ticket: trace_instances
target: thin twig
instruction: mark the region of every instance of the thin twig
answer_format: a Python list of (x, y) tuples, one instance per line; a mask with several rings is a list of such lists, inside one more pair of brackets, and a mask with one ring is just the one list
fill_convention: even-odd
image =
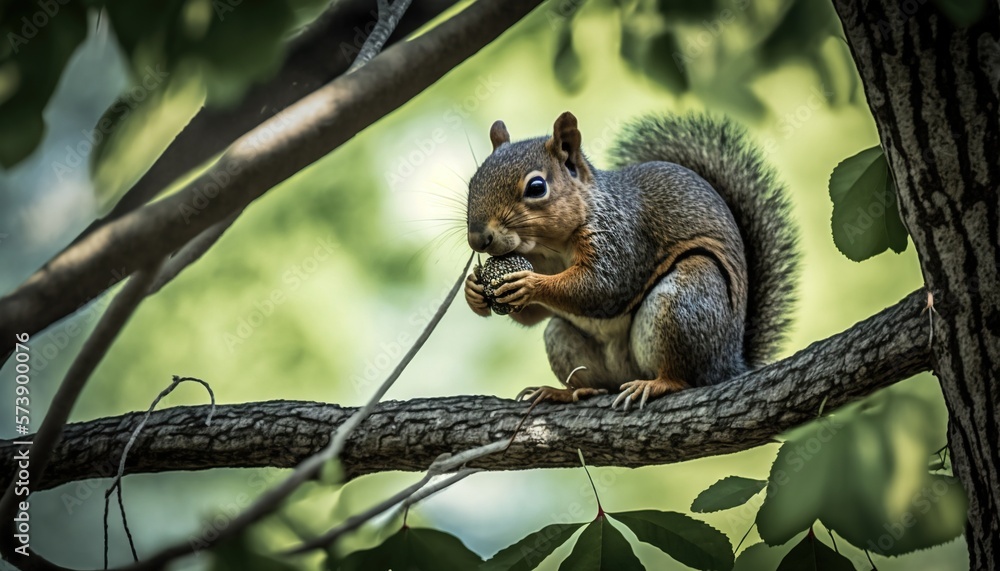
[(152, 295), (156, 293), (164, 286), (171, 281), (188, 266), (199, 259), (207, 250), (213, 246), (222, 235), (242, 213), (244, 209), (239, 209), (228, 217), (207, 228), (182, 247), (167, 260), (151, 285), (147, 295)]
[[(118, 488), (117, 500), (124, 528), (133, 559), (133, 561), (138, 562), (138, 557), (131, 531), (128, 525), (121, 488), (121, 485), (119, 481)], [(107, 553), (107, 546), (105, 549), (105, 553)], [(106, 509), (107, 507), (107, 497), (106, 499)]]
[[(104, 357), (122, 329), (146, 295), (149, 286), (162, 264), (162, 259), (152, 266), (138, 271), (122, 288), (112, 301), (71, 365), (57, 391), (38, 431), (35, 435), (29, 452), (31, 459), (29, 470), (30, 481), (37, 482), (41, 480), (55, 448), (61, 438), (64, 427), (85, 385), (93, 372)], [(0, 501), (0, 521), (12, 522), (17, 503), (15, 499), (13, 480)]]
[[(426, 341), (449, 307), (464, 283), (472, 255), (469, 259), (449, 293), (413, 345), (394, 370), (367, 403), (334, 431), (327, 446), (298, 465), (291, 475), (274, 487), (267, 490), (250, 506), (235, 517), (225, 529), (201, 544), (201, 548), (209, 548), (236, 535), (272, 512), (303, 483), (315, 477), (326, 463), (338, 457), (351, 433), (375, 408), (378, 403)], [(131, 569), (159, 569), (172, 560), (193, 552), (196, 548), (185, 540), (169, 546), (148, 559), (128, 568)]]
[[(116, 476), (112, 483), (112, 488), (122, 479), (128, 454), (135, 442), (139, 434), (148, 421), (150, 416), (157, 404), (183, 382), (195, 382), (200, 384), (205, 387), (209, 395), (211, 407), (207, 416), (206, 422), (206, 426), (211, 426), (211, 421), (215, 411), (215, 399), (213, 391), (208, 383), (200, 379), (192, 377), (180, 377), (175, 375), (172, 379), (171, 384), (160, 392), (148, 408), (143, 418), (133, 431), (123, 450)], [(109, 491), (106, 495), (110, 495), (110, 488)]]
[(752, 522), (738, 544), (734, 551), (734, 553), (738, 552), (740, 548), (752, 530), (756, 523), (757, 522)]
[(410, 4), (412, 0), (396, 0), (390, 5), (388, 0), (377, 0), (378, 12), (378, 22), (366, 40), (347, 73), (350, 73), (363, 66), (377, 55), (393, 32)]
[(192, 377), (181, 377), (174, 375), (170, 385), (160, 392), (148, 408), (143, 418), (133, 431), (122, 452), (117, 473), (105, 494), (104, 531), (104, 549), (105, 559), (104, 564), (106, 570), (108, 563), (109, 528), (108, 523), (109, 500), (112, 493), (117, 490), (117, 497), (122, 519), (123, 526), (131, 549), (134, 561), (138, 562), (138, 558), (127, 519), (122, 496), (122, 480), (128, 455), (142, 429), (144, 428), (157, 404), (183, 382), (189, 381), (198, 383), (205, 387), (210, 397), (211, 406), (206, 421), (206, 426), (210, 426), (212, 417), (215, 411), (215, 399), (213, 391), (208, 383), (200, 379)]
[(872, 570), (870, 571), (878, 571), (876, 566), (873, 561), (869, 552), (867, 549), (863, 549), (869, 562), (872, 568)]
[(397, 509), (408, 510), (410, 506), (429, 497), (434, 494), (456, 483), (473, 474), (484, 471), (482, 469), (474, 468), (466, 468), (423, 488), (406, 499), (402, 503)]
[[(103, 514), (103, 527), (105, 535), (107, 539), (107, 531), (109, 528), (108, 518), (109, 512), (109, 504), (110, 498), (106, 495), (104, 499), (105, 503)], [(108, 569), (108, 555), (109, 543), (106, 539), (104, 542), (103, 561), (103, 569)]]
[(382, 513), (400, 503), (400, 509), (406, 509), (413, 504), (480, 470), (476, 469), (465, 469), (432, 485), (426, 486), (433, 477), (460, 468), (472, 460), (502, 451), (506, 446), (506, 441), (499, 441), (453, 455), (443, 455), (433, 462), (424, 476), (416, 483), (400, 491), (384, 501), (363, 512), (349, 518), (340, 525), (315, 538), (286, 552), (289, 556), (329, 546), (346, 533), (352, 531)]
[(385, 394), (395, 382), (416, 354), (422, 347), (444, 315), (464, 283), (467, 271), (472, 260), (471, 254), (459, 277), (446, 297), (420, 335), (389, 376), (364, 406), (335, 431), (327, 450), (322, 452), (327, 460), (337, 457), (342, 450), (349, 435), (364, 419), (368, 417)]

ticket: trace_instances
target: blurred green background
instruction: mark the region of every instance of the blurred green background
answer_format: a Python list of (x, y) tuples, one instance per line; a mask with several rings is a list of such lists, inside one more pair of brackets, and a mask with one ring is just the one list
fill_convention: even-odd
[[(609, 2), (544, 4), (518, 25), (416, 98), (253, 204), (207, 255), (154, 297), (145, 301), (91, 380), (72, 416), (76, 421), (144, 409), (175, 373), (211, 382), (219, 404), (272, 399), (304, 399), (355, 405), (362, 403), (396, 362), (401, 336), (416, 337), (469, 257), (463, 230), (465, 183), (490, 149), (488, 125), (502, 118), (515, 139), (546, 134), (557, 114), (569, 109), (579, 118), (585, 149), (597, 166), (605, 166), (607, 149), (621, 123), (642, 112), (703, 110), (728, 114), (746, 123), (790, 188), (803, 256), (795, 324), (783, 355), (847, 328), (922, 286), (913, 246), (900, 255), (887, 253), (859, 265), (840, 254), (831, 239), (828, 179), (834, 166), (879, 140), (842, 35), (826, 3), (711, 1), (667, 27), (634, 7), (630, 16)], [(0, 174), (0, 291), (9, 292), (109, 206), (197, 110), (206, 94), (204, 72), (176, 73), (139, 108), (92, 172), (85, 163), (67, 171), (56, 167), (130, 83), (128, 62), (110, 34), (91, 14), (87, 39), (73, 55), (44, 115), (48, 128), (40, 146), (27, 160)], [(596, 509), (582, 469), (478, 474), (415, 507), (410, 521), (451, 532), (484, 557), (553, 521), (588, 521)], [(427, 344), (386, 397), (392, 399), (468, 394), (514, 395), (527, 384), (552, 383), (539, 328), (525, 329), (502, 317), (478, 318), (458, 299)], [(240, 507), (283, 474), (278, 470), (220, 470), (209, 472), (130, 476), (125, 481), (125, 498), (139, 554), (210, 531), (213, 517)], [(661, 467), (592, 470), (605, 510), (618, 511), (648, 508), (688, 512), (693, 498), (711, 483), (730, 474), (766, 479), (779, 446), (769, 445), (742, 453)], [(945, 445), (946, 410), (935, 378), (924, 374), (892, 387), (879, 403), (909, 403), (874, 419), (877, 435), (855, 439), (853, 451), (814, 482), (818, 489), (886, 462), (885, 450), (905, 446), (917, 425), (922, 436), (915, 450)], [(102, 497), (107, 480), (68, 485), (32, 497), (33, 547), (59, 564), (100, 566)], [(252, 532), (263, 552), (291, 545), (297, 532), (317, 533), (419, 477), (413, 474), (390, 473), (362, 478), (339, 490), (308, 485), (284, 511)], [(35, 429), (59, 381), (108, 298), (107, 294), (82, 313), (34, 337), (33, 424)], [(961, 539), (891, 560), (874, 556), (879, 569), (966, 570), (965, 542)], [(670, 43), (686, 64), (678, 68), (629, 50), (629, 33)], [(702, 516), (737, 543), (753, 521), (755, 507)], [(111, 511), (111, 564), (131, 560), (117, 514)], [(185, 383), (160, 406), (207, 402), (202, 387)], [(650, 569), (685, 569), (644, 543), (636, 551)], [(373, 545), (380, 533), (372, 526), (344, 542), (345, 550)], [(209, 567), (210, 554), (178, 563), (177, 569)], [(10, 438), (11, 410), (0, 410), (0, 436)], [(868, 569), (864, 552), (848, 547), (843, 552), (862, 569)], [(793, 543), (778, 549), (753, 548), (775, 563)], [(541, 568), (554, 570), (570, 548), (564, 545)], [(319, 568), (322, 555), (301, 559), (304, 568)], [(285, 301), (268, 310), (265, 301), (278, 291)], [(10, 366), (0, 371), (3, 387), (11, 387)], [(901, 497), (882, 500), (907, 504), (906, 483)], [(759, 542), (753, 529), (742, 548)]]

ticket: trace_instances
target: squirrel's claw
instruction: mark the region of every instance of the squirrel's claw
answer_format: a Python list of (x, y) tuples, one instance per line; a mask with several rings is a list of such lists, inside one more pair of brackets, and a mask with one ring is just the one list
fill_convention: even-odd
[(525, 387), (514, 399), (519, 401), (523, 400), (530, 401), (534, 404), (546, 401), (567, 403), (579, 401), (583, 397), (603, 394), (607, 394), (607, 390), (586, 387), (582, 388), (557, 388), (546, 386)]
[(639, 399), (639, 410), (643, 409), (649, 398), (656, 398), (689, 387), (685, 382), (658, 378), (653, 380), (638, 380), (625, 383), (620, 387), (621, 392), (612, 403), (612, 408), (616, 409), (618, 405), (624, 403), (623, 410), (627, 413), (635, 400)]
[(475, 314), (485, 317), (491, 316), (491, 312), (484, 296), (484, 287), (479, 281), (478, 277), (474, 273), (470, 273), (467, 278), (465, 284), (465, 296), (467, 303)]
[(504, 283), (501, 284), (501, 280), (495, 280), (491, 285), (497, 288), (494, 295), (497, 303), (512, 305), (516, 308), (521, 308), (529, 304), (533, 298), (538, 275), (531, 271), (521, 271), (509, 274), (503, 277)]

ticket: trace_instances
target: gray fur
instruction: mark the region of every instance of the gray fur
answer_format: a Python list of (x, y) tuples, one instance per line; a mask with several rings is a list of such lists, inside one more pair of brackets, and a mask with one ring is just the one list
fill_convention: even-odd
[(637, 365), (642, 372), (641, 380), (659, 377), (684, 381), (694, 386), (706, 385), (734, 377), (747, 369), (740, 349), (743, 326), (743, 315), (731, 311), (724, 278), (716, 265), (705, 257), (693, 257), (684, 260), (650, 292), (636, 313), (631, 330), (631, 345)]
[(744, 353), (749, 364), (755, 368), (773, 358), (790, 324), (789, 312), (794, 301), (795, 276), (797, 272), (796, 232), (791, 220), (788, 199), (772, 168), (765, 162), (759, 150), (749, 144), (744, 130), (728, 120), (694, 115), (685, 117), (652, 116), (636, 121), (625, 129), (613, 151), (615, 163), (619, 166), (655, 161), (667, 161), (688, 167), (706, 180), (726, 202), (735, 220), (745, 247), (749, 287), (748, 291)]
[[(756, 150), (746, 144), (744, 132), (731, 123), (694, 115), (686, 118), (652, 117), (629, 125), (613, 152), (618, 170), (599, 171), (581, 156), (589, 182), (573, 191), (586, 211), (575, 231), (592, 250), (581, 270), (586, 276), (550, 294), (548, 306), (554, 314), (544, 333), (552, 371), (563, 381), (579, 365), (588, 368), (573, 375), (573, 386), (616, 390), (627, 381), (661, 379), (699, 385), (722, 382), (771, 358), (787, 326), (796, 265), (795, 233), (790, 222), (787, 198)], [(553, 201), (574, 199), (556, 184), (545, 137), (499, 145), (471, 179), (468, 214), (470, 225), (501, 216), (508, 205), (520, 202), (519, 180), (528, 172), (547, 169)], [(536, 251), (527, 254), (538, 273), (559, 274), (572, 263), (572, 253)], [(693, 250), (650, 288), (650, 280), (663, 270), (664, 261), (690, 242), (711, 244), (713, 253)], [(550, 202), (536, 208), (553, 210), (559, 202)]]

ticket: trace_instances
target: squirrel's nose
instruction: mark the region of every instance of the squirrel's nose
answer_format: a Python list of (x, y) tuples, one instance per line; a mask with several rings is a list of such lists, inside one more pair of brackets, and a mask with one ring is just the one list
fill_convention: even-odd
[(475, 230), (470, 230), (468, 234), (468, 241), (472, 249), (481, 252), (485, 252), (494, 239), (494, 234), (492, 230), (488, 228), (482, 228)]

